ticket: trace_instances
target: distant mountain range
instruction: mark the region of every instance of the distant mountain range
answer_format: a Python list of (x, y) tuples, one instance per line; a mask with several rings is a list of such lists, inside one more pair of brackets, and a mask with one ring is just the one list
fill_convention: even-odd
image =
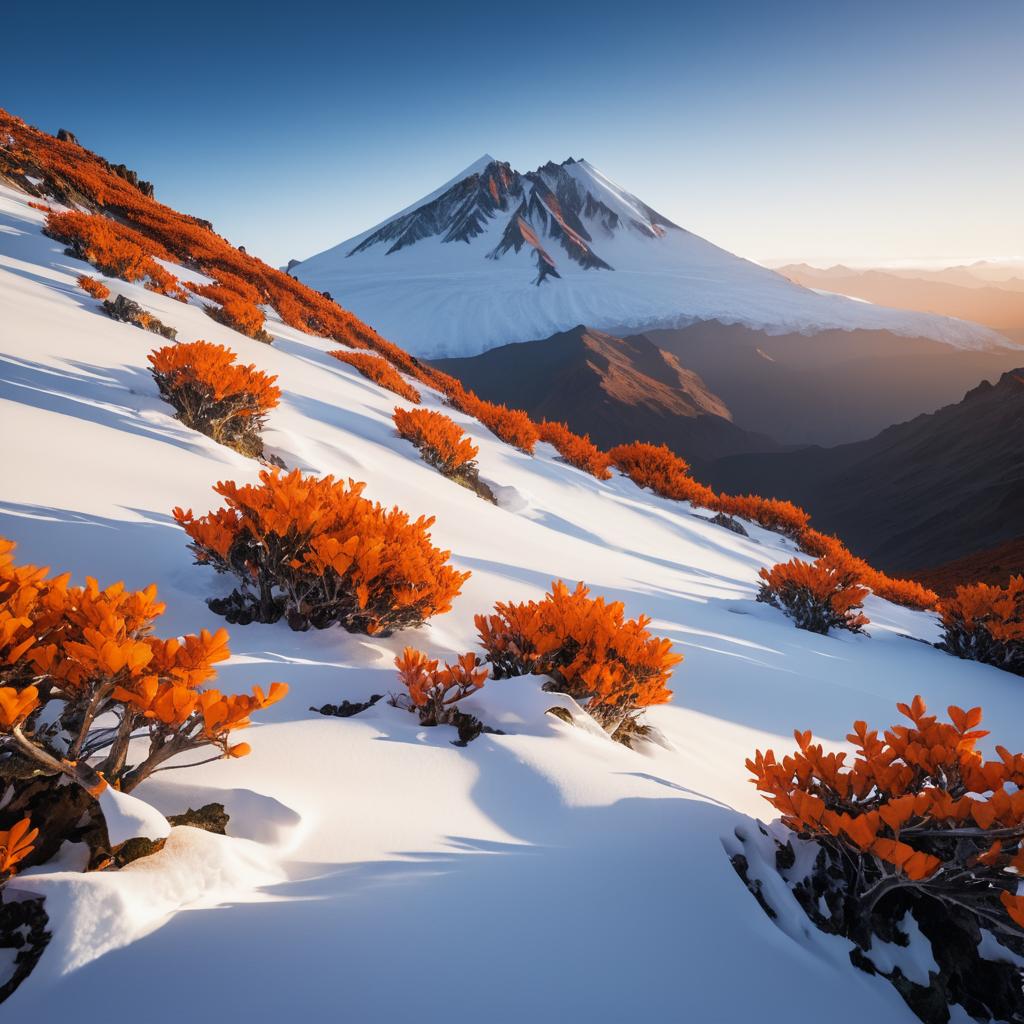
[(1004, 339), (988, 328), (945, 317), (884, 308), (806, 289), (775, 272), (738, 257), (676, 225), (583, 160), (571, 159), (524, 173), (486, 155), (437, 190), (373, 228), (292, 267), (295, 276), (333, 297), (388, 337), (419, 355), (434, 358), (472, 355), (503, 344), (551, 336), (581, 324), (616, 335), (658, 328), (680, 328), (702, 320), (745, 325), (772, 333), (815, 333), (824, 330), (886, 331), (906, 337), (923, 337), (968, 350), (999, 347)]
[(546, 339), (502, 346), (475, 357), (435, 361), (439, 367), (456, 376), (483, 397), (525, 409), (534, 417), (563, 421), (604, 447), (635, 440), (664, 443), (698, 461), (743, 452), (773, 450), (779, 447), (772, 439), (743, 430), (734, 424), (728, 406), (708, 388), (699, 375), (681, 366), (677, 358), (641, 335), (624, 339), (580, 325)]
[(1016, 340), (1024, 340), (1024, 266), (983, 263), (935, 270), (921, 268), (904, 270), (854, 269), (840, 265), (823, 270), (798, 263), (780, 268), (779, 272), (795, 282), (810, 288), (826, 290), (888, 306), (961, 318), (986, 325)]
[(996, 383), (982, 382), (957, 403), (889, 428), (866, 441), (829, 448), (814, 447), (792, 452), (728, 457), (711, 465), (709, 482), (726, 490), (750, 490), (793, 500), (810, 511), (817, 528), (840, 534), (852, 550), (888, 571), (910, 571), (941, 564), (1019, 537), (1024, 519), (1024, 459), (1021, 455), (1024, 432), (1024, 368), (1002, 374)]

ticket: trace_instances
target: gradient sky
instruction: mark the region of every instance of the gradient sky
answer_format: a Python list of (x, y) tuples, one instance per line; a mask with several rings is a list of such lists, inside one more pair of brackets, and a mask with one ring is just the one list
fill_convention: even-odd
[(441, 184), (486, 151), (524, 171), (547, 161), (581, 156), (676, 222), (743, 256), (766, 261), (800, 258), (817, 262), (1020, 258), (1024, 253), (1024, 2), (1020, 0), (847, 0), (672, 3), (532, 3), (367, 3), (364, 10), (304, 2), (190, 5), (56, 2), (39, 15), (27, 4), (8, 5), (3, 15), (0, 105), (48, 131), (69, 127), (83, 144), (155, 181), (158, 199), (213, 221), (218, 230), (274, 263), (311, 255), (376, 223)]

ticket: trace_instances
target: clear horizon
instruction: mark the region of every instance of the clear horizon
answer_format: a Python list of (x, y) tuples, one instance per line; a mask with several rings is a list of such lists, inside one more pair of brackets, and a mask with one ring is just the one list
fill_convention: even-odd
[[(486, 151), (522, 170), (580, 156), (672, 220), (724, 248), (758, 262), (868, 265), (1021, 260), (1024, 212), (1014, 169), (1024, 164), (1019, 112), (1024, 104), (1024, 5), (1008, 0), (968, 6), (950, 0), (816, 4), (796, 0), (779, 8), (743, 2), (701, 7), (636, 4), (625, 19), (620, 8), (595, 0), (586, 13), (527, 2), (512, 16), (490, 17), (475, 4), (449, 2), (427, 9), (399, 3), (375, 12), (340, 12), (304, 2), (208, 10), (195, 22), (147, 18), (123, 2), (87, 9), (59, 1), (42, 49), (38, 18), (23, 8), (11, 11), (2, 107), (50, 132), (67, 127), (84, 145), (154, 181), (159, 199), (213, 221), (216, 229), (273, 263), (306, 258), (353, 236), (427, 194)], [(91, 54), (87, 88), (81, 83), (82, 53)]]

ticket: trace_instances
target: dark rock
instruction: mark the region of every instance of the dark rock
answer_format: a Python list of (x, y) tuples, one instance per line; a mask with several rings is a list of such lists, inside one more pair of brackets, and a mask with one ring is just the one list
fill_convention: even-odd
[(134, 837), (117, 846), (111, 853), (111, 858), (113, 866), (120, 868), (132, 862), (152, 855), (163, 849), (165, 843), (164, 839), (153, 840), (143, 837)]
[(287, 264), (285, 270), (286, 273), (290, 274), (292, 269), (296, 266), (300, 265), (302, 261), (295, 259), (290, 259)]
[(321, 291), (322, 296), (330, 301), (334, 301), (333, 297), (329, 291)]
[(207, 803), (195, 811), (191, 807), (185, 813), (167, 817), (172, 826), (192, 826), (219, 835), (227, 835), (226, 828), (230, 818), (226, 812), (223, 803)]
[(58, 140), (72, 143), (77, 145), (79, 144), (76, 136), (71, 132), (62, 128), (58, 130), (56, 137)]
[(351, 702), (345, 699), (338, 705), (326, 704), (319, 708), (310, 706), (310, 710), (323, 715), (345, 718), (352, 717), (366, 710), (371, 707), (384, 697), (380, 694), (374, 694), (366, 702)]
[[(4, 951), (4, 972), (0, 976), (0, 1002), (6, 1000), (30, 974), (51, 938), (51, 934), (47, 931), (48, 917), (45, 911), (43, 898), (12, 899), (9, 891), (0, 893), (0, 951)], [(12, 957), (7, 951), (15, 951)]]
[(749, 536), (748, 532), (739, 521), (729, 516), (721, 511), (709, 520), (712, 524), (718, 525), (742, 536)]
[(133, 324), (143, 329), (157, 334), (172, 341), (176, 339), (176, 330), (164, 324), (140, 305), (119, 293), (113, 300), (108, 299), (103, 302), (102, 307), (108, 316), (116, 320)]

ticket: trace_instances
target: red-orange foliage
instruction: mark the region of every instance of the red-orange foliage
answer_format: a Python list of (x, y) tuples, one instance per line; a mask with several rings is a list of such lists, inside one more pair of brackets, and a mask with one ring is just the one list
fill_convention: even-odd
[(421, 625), (430, 616), (447, 612), (470, 573), (457, 571), (448, 564), (449, 553), (431, 545), (429, 531), (434, 518), (421, 517), (414, 521), (396, 507), (389, 510), (362, 497), (364, 483), (303, 476), (298, 470), (283, 476), (276, 470), (260, 473), (260, 484), (239, 486), (232, 482), (221, 482), (213, 489), (227, 501), (226, 506), (196, 520), (191, 511), (174, 510), (174, 516), (190, 536), (197, 562), (236, 575), (241, 585), (226, 600), (209, 602), (212, 608), (234, 622), (273, 622), (284, 616), (293, 629), (323, 628), (337, 622), (350, 631), (386, 635), (397, 629)]
[(260, 297), (256, 289), (240, 278), (222, 272), (220, 277), (231, 282), (227, 284), (221, 282), (205, 285), (189, 285), (190, 291), (217, 304), (204, 307), (212, 318), (249, 337), (268, 343), (272, 338), (263, 329), (265, 317), (258, 305)]
[(261, 431), (268, 411), (277, 406), (281, 395), (273, 377), (264, 374), (252, 365), (238, 364), (235, 353), (226, 347), (200, 341), (165, 346), (150, 353), (148, 358), (162, 397), (175, 407), (182, 422), (220, 442), (252, 455), (262, 455)]
[(754, 521), (766, 529), (782, 533), (797, 540), (809, 524), (810, 516), (801, 508), (788, 501), (776, 499), (767, 499), (754, 495), (735, 496), (722, 494), (718, 498), (718, 507), (725, 513)]
[(672, 641), (650, 635), (648, 617), (625, 620), (623, 603), (590, 598), (589, 591), (581, 582), (573, 592), (561, 581), (556, 581), (542, 602), (498, 603), (492, 616), (477, 615), (475, 619), (482, 646), (496, 679), (528, 674), (547, 675), (554, 689), (586, 702), (588, 710), (614, 738), (627, 742), (641, 730), (636, 719), (641, 708), (670, 701), (672, 692), (665, 687), (675, 667), (684, 656), (672, 653)]
[(6, 830), (0, 830), (0, 884), (16, 873), (18, 863), (32, 852), (39, 830), (31, 827), (31, 819), (25, 816)]
[(570, 430), (565, 423), (544, 420), (538, 426), (540, 440), (551, 444), (567, 463), (586, 472), (600, 480), (610, 479), (611, 473), (609, 468), (611, 461), (610, 456), (592, 443), (588, 435), (579, 435)]
[(462, 391), (457, 401), (453, 401), (457, 408), (473, 416), (501, 440), (527, 454), (532, 455), (536, 443), (539, 439), (539, 431), (527, 413), (518, 409), (511, 409), (503, 405), (483, 400), (470, 391)]
[(100, 281), (88, 275), (82, 275), (77, 278), (78, 285), (88, 294), (94, 298), (101, 300), (108, 298), (110, 294), (110, 289)]
[(118, 277), (130, 282), (148, 279), (147, 287), (158, 292), (180, 298), (185, 294), (177, 278), (156, 262), (156, 258), (170, 259), (170, 255), (159, 246), (131, 228), (102, 216), (71, 211), (49, 213), (46, 223), (46, 232), (53, 238), (69, 245), (77, 257), (91, 263), (108, 276)]
[(959, 657), (987, 663), (1019, 675), (1024, 675), (1024, 574), (1011, 578), (1006, 588), (982, 583), (958, 587), (954, 597), (942, 600), (938, 607), (943, 630), (942, 648)]
[(420, 451), (422, 459), (440, 470), (444, 474), (450, 476), (475, 468), (473, 462), (479, 450), (463, 433), (460, 427), (449, 417), (443, 413), (419, 408), (408, 410), (396, 406), (392, 415), (399, 434), (414, 444)]
[(860, 633), (870, 620), (858, 613), (869, 590), (857, 583), (857, 575), (848, 561), (824, 556), (811, 563), (795, 558), (788, 562), (777, 564), (770, 569), (762, 568), (759, 574), (762, 581), (757, 599), (782, 609), (794, 620), (797, 627), (826, 635), (831, 627)]
[(440, 669), (438, 660), (429, 660), (423, 652), (406, 646), (402, 655), (394, 660), (401, 681), (407, 689), (412, 704), (419, 712), (421, 724), (432, 726), (452, 722), (452, 705), (483, 687), (488, 674), (488, 668), (479, 668), (479, 660), (475, 654), (467, 653), (458, 658), (454, 664), (448, 663)]
[(46, 204), (29, 201), (27, 205), (30, 207), (40, 211), (49, 213), (54, 212), (50, 206)]
[[(64, 839), (61, 830), (74, 826), (82, 810), (53, 828), (47, 826), (60, 802), (51, 796), (65, 777), (94, 796), (109, 784), (128, 792), (176, 754), (211, 745), (225, 756), (241, 756), (248, 748), (230, 743), (230, 733), (248, 724), (249, 715), (283, 697), (285, 684), (274, 683), (266, 693), (257, 686), (251, 695), (226, 695), (203, 686), (216, 676), (214, 665), (230, 656), (227, 631), (161, 639), (152, 635), (154, 622), (165, 611), (154, 586), (133, 593), (119, 583), (103, 589), (90, 577), (84, 587), (70, 587), (68, 575), (50, 578), (45, 568), (14, 564), (13, 543), (0, 539), (0, 755), (26, 757), (35, 771), (11, 778), (14, 792), (1, 811), (6, 820), (31, 812), (51, 848)], [(136, 748), (129, 764), (129, 742), (140, 735), (148, 737), (148, 750)]]
[(897, 604), (920, 610), (927, 610), (935, 607), (939, 599), (936, 593), (913, 580), (893, 578), (875, 569), (864, 560), (852, 555), (839, 538), (806, 527), (800, 532), (798, 539), (801, 547), (805, 552), (820, 557), (826, 556), (847, 563), (855, 574), (858, 582), (868, 587), (878, 596)]
[(712, 508), (716, 507), (717, 497), (712, 489), (694, 480), (689, 474), (689, 464), (670, 450), (666, 445), (634, 442), (613, 447), (607, 454), (612, 463), (630, 478), (638, 487), (648, 488), (658, 495), (672, 500), (689, 501), (696, 505)]
[[(795, 732), (799, 750), (779, 761), (771, 750), (746, 761), (759, 791), (781, 814), (783, 823), (800, 837), (815, 840), (820, 847), (819, 861), (800, 898), (807, 910), (869, 949), (871, 932), (886, 936), (908, 911), (923, 910), (917, 920), (927, 931), (938, 929), (931, 942), (957, 943), (962, 929), (967, 951), (977, 947), (979, 926), (1024, 950), (1024, 897), (1017, 895), (1020, 874), (1024, 871), (1024, 756), (997, 746), (998, 760), (986, 761), (974, 746), (987, 733), (980, 729), (981, 709), (948, 708), (950, 723), (929, 715), (922, 699), (916, 696), (910, 705), (897, 705), (911, 725), (895, 725), (881, 737), (861, 720), (847, 738), (857, 749), (852, 765), (844, 753), (825, 753), (808, 732)], [(928, 912), (928, 901), (938, 901), (942, 913)]]
[(365, 352), (354, 352), (342, 350), (334, 350), (327, 353), (339, 361), (352, 366), (368, 379), (413, 403), (420, 403), (420, 395), (385, 358)]

